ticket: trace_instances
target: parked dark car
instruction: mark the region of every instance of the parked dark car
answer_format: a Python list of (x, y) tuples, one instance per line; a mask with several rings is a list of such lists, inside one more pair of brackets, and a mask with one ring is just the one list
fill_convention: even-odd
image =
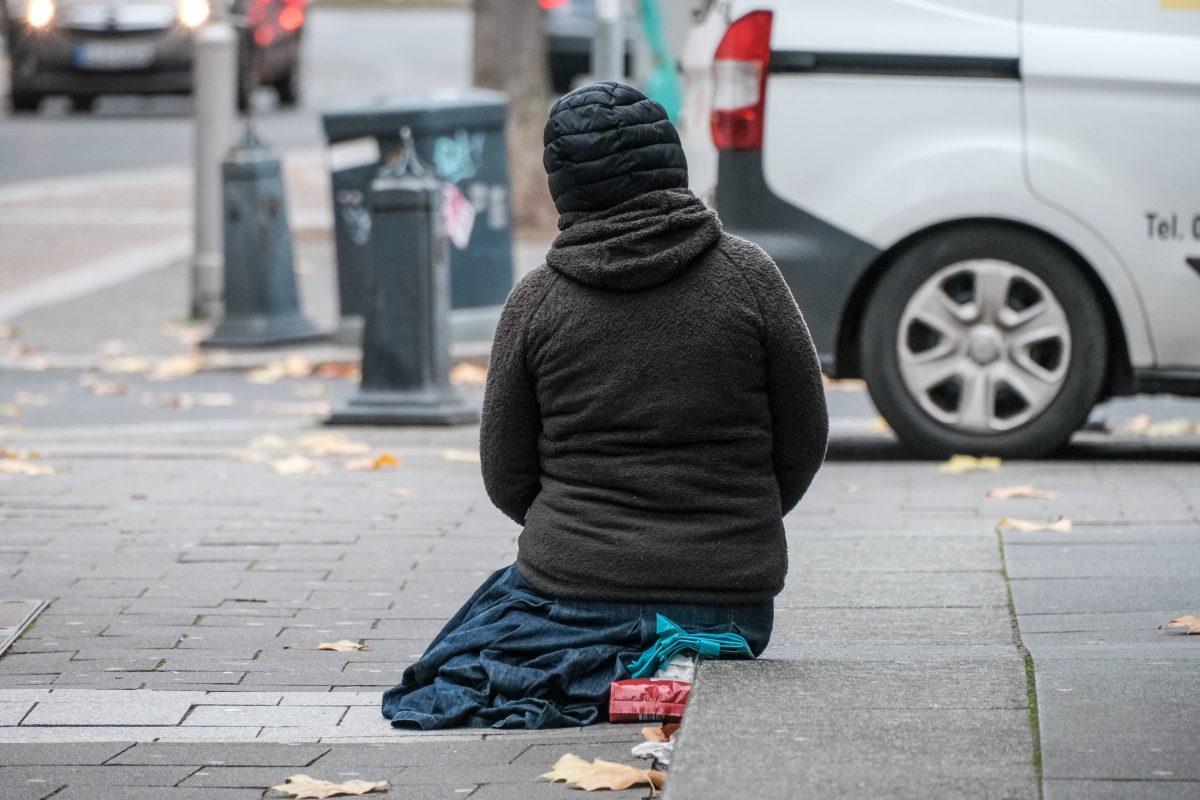
[[(207, 0), (0, 0), (4, 35), (10, 59), (10, 108), (16, 113), (34, 113), (45, 95), (67, 95), (76, 110), (88, 111), (100, 95), (188, 94), (192, 91), (193, 32), (207, 21), (211, 9)], [(307, 0), (234, 0), (230, 10), (238, 26), (238, 100), (245, 107), (255, 87), (273, 86), (283, 106), (299, 103), (301, 47)]]

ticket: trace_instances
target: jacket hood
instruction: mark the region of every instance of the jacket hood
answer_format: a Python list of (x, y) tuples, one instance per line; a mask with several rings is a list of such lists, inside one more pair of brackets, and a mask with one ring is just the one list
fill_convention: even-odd
[(567, 213), (560, 216), (559, 226), (562, 231), (555, 240), (545, 259), (549, 267), (581, 283), (600, 288), (632, 291), (648, 288), (669, 281), (687, 269), (719, 239), (722, 230), (717, 216), (687, 189), (665, 189), (646, 193), (604, 211)]
[(688, 182), (686, 158), (677, 132), (663, 107), (634, 88), (614, 82), (602, 82), (581, 87), (560, 98), (552, 107), (544, 131), (543, 163), (548, 174), (548, 186), (559, 213), (593, 212), (611, 208), (647, 192), (664, 189), (687, 188)]

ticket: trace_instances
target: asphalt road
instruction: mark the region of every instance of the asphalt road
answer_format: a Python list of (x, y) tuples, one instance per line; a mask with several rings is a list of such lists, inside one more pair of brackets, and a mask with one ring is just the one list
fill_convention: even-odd
[[(254, 99), (260, 133), (269, 144), (284, 150), (320, 147), (322, 140), (320, 115), (323, 110), (388, 92), (470, 85), (471, 13), (459, 9), (423, 10), (350, 9), (316, 7), (309, 11), (304, 46), (302, 107), (291, 111), (278, 108), (272, 90), (262, 89)], [(4, 117), (0, 123), (0, 184), (187, 163), (192, 153), (192, 124), (190, 99), (177, 97), (141, 98), (103, 97), (93, 114), (72, 114), (64, 98), (49, 99), (35, 117)], [(0, 72), (6, 93), (7, 63)]]

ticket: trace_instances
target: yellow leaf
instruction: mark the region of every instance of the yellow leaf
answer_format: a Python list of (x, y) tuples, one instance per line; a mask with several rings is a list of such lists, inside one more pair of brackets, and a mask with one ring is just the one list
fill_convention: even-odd
[(592, 763), (572, 754), (565, 754), (555, 764), (552, 770), (538, 777), (553, 782), (565, 782), (570, 786), (590, 791), (601, 789), (620, 790), (639, 785), (648, 785), (655, 789), (662, 788), (665, 781), (665, 774), (654, 770), (641, 770), (631, 766), (597, 759)]
[(384, 453), (374, 458), (366, 458), (350, 460), (345, 463), (345, 467), (350, 470), (365, 471), (377, 471), (384, 468), (392, 468), (397, 466), (399, 462), (395, 457), (387, 453)]
[(1057, 520), (1045, 522), (1041, 521), (1033, 521), (1011, 518), (1002, 518), (997, 525), (998, 529), (1007, 527), (1017, 531), (1026, 533), (1046, 531), (1061, 532), (1069, 532), (1073, 529), (1070, 519), (1060, 516)]
[(273, 790), (288, 794), (297, 800), (308, 798), (320, 799), (339, 796), (360, 796), (375, 792), (387, 792), (391, 785), (386, 781), (369, 781), (356, 779), (338, 783), (313, 778), (303, 773), (287, 777), (284, 784), (272, 787)]
[(22, 413), (23, 407), (14, 403), (10, 403), (8, 404), (0, 404), (0, 416), (7, 417), (14, 417), (18, 416)]
[(1001, 466), (1001, 459), (997, 457), (977, 457), (959, 454), (952, 457), (938, 466), (938, 471), (945, 474), (960, 474), (975, 471), (998, 471)]
[(881, 417), (874, 417), (868, 425), (868, 429), (872, 432), (881, 433), (889, 432), (891, 429), (887, 421)]
[(297, 443), (312, 455), (355, 455), (370, 452), (370, 445), (364, 442), (347, 439), (343, 433), (336, 431), (325, 431), (304, 436), (298, 439)]
[(442, 449), (441, 454), (442, 460), (457, 462), (480, 463), (480, 455), (478, 451), (469, 451), (453, 449)]
[(205, 358), (203, 354), (195, 353), (189, 353), (169, 357), (156, 363), (147, 376), (150, 381), (162, 381), (173, 380), (193, 374), (205, 366)]
[(315, 461), (297, 453), (268, 463), (270, 467), (277, 475), (319, 475), (328, 473), (328, 466), (321, 462)]
[(997, 499), (1023, 498), (1042, 499), (1055, 499), (1057, 492), (1038, 489), (1030, 485), (1020, 485), (991, 489), (986, 492), (986, 497)]
[(459, 362), (450, 370), (450, 381), (454, 384), (481, 384), (486, 382), (487, 374), (487, 370), (481, 366), (467, 362)]
[(334, 643), (320, 643), (317, 649), (325, 651), (352, 652), (367, 649), (367, 646), (358, 642), (347, 640), (341, 640)]
[(57, 474), (58, 470), (48, 465), (32, 464), (21, 460), (3, 457), (0, 461), (0, 474), (29, 476), (33, 477)]
[(1170, 620), (1164, 627), (1173, 632), (1180, 633), (1187, 635), (1200, 634), (1200, 617), (1192, 615), (1186, 615)]
[(392, 496), (399, 497), (409, 497), (412, 493), (410, 489), (402, 487), (398, 487), (393, 489), (388, 493)]

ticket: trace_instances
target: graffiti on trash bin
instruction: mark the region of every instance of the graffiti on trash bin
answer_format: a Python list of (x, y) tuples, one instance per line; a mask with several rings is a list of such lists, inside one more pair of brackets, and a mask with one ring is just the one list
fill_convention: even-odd
[(485, 217), (488, 228), (494, 230), (503, 229), (509, 225), (508, 192), (506, 186), (477, 182), (473, 182), (468, 185), (466, 193), (478, 215)]
[(339, 213), (345, 223), (345, 229), (352, 242), (357, 245), (364, 246), (369, 242), (371, 230), (371, 218), (369, 210), (364, 206), (364, 193), (357, 190), (342, 190), (337, 193), (336, 199)]
[(439, 136), (434, 142), (434, 161), (435, 169), (439, 177), (448, 182), (455, 183), (474, 177), (478, 172), (483, 162), (483, 152), (485, 140), (485, 133), (469, 133), (460, 127), (453, 136)]

